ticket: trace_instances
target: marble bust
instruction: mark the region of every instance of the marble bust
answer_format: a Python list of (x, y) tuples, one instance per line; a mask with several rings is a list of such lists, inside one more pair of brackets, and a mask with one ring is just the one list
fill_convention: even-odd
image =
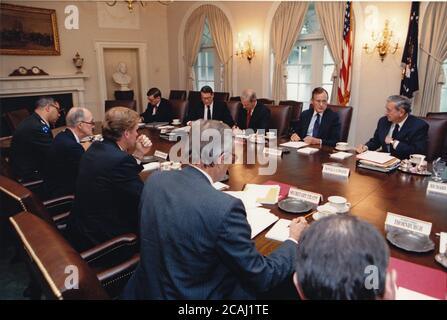
[(117, 67), (117, 72), (115, 72), (112, 76), (114, 82), (120, 85), (120, 91), (128, 91), (130, 90), (128, 86), (130, 84), (131, 80), (131, 76), (127, 74), (127, 66), (124, 62), (120, 62)]

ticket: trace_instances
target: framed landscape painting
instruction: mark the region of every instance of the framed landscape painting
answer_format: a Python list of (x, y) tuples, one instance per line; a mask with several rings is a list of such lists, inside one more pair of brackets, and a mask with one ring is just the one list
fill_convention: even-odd
[(0, 3), (0, 54), (7, 55), (60, 55), (60, 47), (57, 24), (56, 14), (56, 10), (6, 4)]

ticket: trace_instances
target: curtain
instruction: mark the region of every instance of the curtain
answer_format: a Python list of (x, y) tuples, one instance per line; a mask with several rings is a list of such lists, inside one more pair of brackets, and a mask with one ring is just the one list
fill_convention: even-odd
[(189, 18), (186, 24), (184, 36), (184, 59), (186, 70), (186, 77), (185, 81), (187, 90), (193, 90), (194, 86), (195, 77), (194, 70), (194, 64), (197, 58), (200, 47), (201, 40), (203, 32), (205, 20), (205, 10), (202, 5), (194, 11)]
[(285, 63), (300, 33), (308, 6), (308, 2), (282, 2), (277, 9), (272, 22), (271, 33), (271, 44), (274, 57), (274, 68), (272, 90), (273, 99), (277, 102), (286, 98), (286, 80)]
[(218, 8), (212, 5), (203, 5), (204, 12), (208, 20), (210, 30), (219, 59), (223, 65), (223, 91), (232, 93), (232, 63), (231, 59), (233, 50), (233, 44), (231, 27), (225, 14)]
[(445, 24), (447, 17), (447, 2), (432, 2), (428, 5), (423, 22), (420, 46), (419, 77), (420, 90), (416, 92), (414, 106), (414, 114), (421, 116), (425, 116), (427, 112), (439, 112), (441, 88), (444, 80), (442, 67), (443, 61), (447, 59), (447, 34)]
[(332, 76), (333, 83), (331, 95), (331, 104), (338, 104), (338, 95), (337, 93), (339, 81), (339, 72), (341, 68), (343, 59), (342, 55), (343, 41), (344, 15), (345, 13), (345, 2), (315, 2), (315, 9), (320, 23), (321, 29), (327, 45), (335, 64)]

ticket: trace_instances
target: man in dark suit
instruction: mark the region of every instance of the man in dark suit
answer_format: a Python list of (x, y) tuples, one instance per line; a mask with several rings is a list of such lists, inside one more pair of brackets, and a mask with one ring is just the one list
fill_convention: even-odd
[(242, 92), (241, 97), (241, 106), (238, 114), (237, 129), (253, 129), (255, 132), (260, 129), (267, 130), (269, 129), (270, 115), (270, 110), (264, 105), (258, 102), (255, 91), (251, 89), (247, 89)]
[[(232, 161), (232, 139), (212, 139), (214, 144), (212, 152), (201, 152), (210, 147), (208, 143), (192, 143), (191, 158), (194, 163), (180, 171), (156, 172), (146, 181), (140, 204), (141, 261), (136, 271), (128, 283), (123, 295), (127, 299), (243, 299), (254, 298), (256, 293), (268, 290), (286, 280), (290, 281), (297, 249), (296, 240), (307, 225), (304, 218), (293, 219), (290, 226), (290, 238), (269, 256), (263, 256), (257, 251), (254, 243), (251, 239), (251, 230), (247, 220), (244, 205), (240, 200), (214, 189), (213, 183), (222, 179)], [(197, 137), (206, 142), (211, 140), (206, 130), (212, 130), (212, 137), (218, 131), (222, 138), (231, 129), (220, 121), (201, 121), (193, 122), (189, 138)]]
[[(350, 215), (334, 215), (316, 222), (303, 232), (299, 241), (299, 248), (296, 261), (296, 272), (293, 277), (295, 285), (299, 294), (302, 299), (319, 300), (368, 300), (383, 299), (390, 300), (395, 299), (396, 290), (396, 274), (395, 270), (388, 271), (389, 259), (389, 248), (384, 238), (376, 228), (367, 222)], [(374, 275), (376, 281), (370, 282)]]
[(54, 125), (59, 117), (60, 113), (60, 106), (53, 98), (47, 97), (42, 97), (36, 101), (36, 108), (32, 114), (21, 122), (13, 134), (11, 145), (11, 161), (13, 173), (17, 179), (25, 181), (37, 180), (42, 178), (42, 172), (44, 168), (44, 162), (48, 151), (51, 145), (53, 138), (50, 125)]
[(165, 99), (161, 97), (161, 91), (157, 88), (150, 88), (147, 93), (148, 102), (146, 110), (140, 115), (145, 123), (156, 122), (171, 122), (173, 117), (172, 106), (169, 100)]
[(408, 159), (411, 154), (426, 154), (428, 141), (428, 130), (429, 126), (426, 122), (411, 115), (411, 100), (404, 96), (395, 95), (388, 97), (387, 102), (385, 107), (386, 111), (385, 116), (379, 119), (378, 124), (373, 137), (364, 145), (357, 146), (357, 152), (360, 153), (369, 150), (376, 150), (380, 148), (382, 152), (386, 152), (400, 159)]
[(292, 142), (302, 140), (309, 144), (317, 144), (322, 145), (335, 146), (340, 139), (341, 126), (338, 114), (327, 107), (328, 99), (328, 93), (323, 87), (317, 87), (312, 92), (312, 100), (311, 98), (312, 107), (301, 113), (300, 118), (295, 128), (293, 128), (294, 132), (291, 137)]
[[(78, 250), (84, 250), (121, 234), (137, 231), (137, 210), (143, 185), (139, 175), (143, 168), (140, 161), (144, 155), (150, 150), (151, 144), (150, 140), (144, 135), (138, 136), (137, 130), (140, 119), (139, 114), (128, 108), (116, 107), (111, 109), (106, 113), (102, 131), (104, 140), (100, 142), (94, 142), (84, 154), (81, 159), (76, 186), (75, 199), (71, 213), (72, 218), (69, 224), (69, 236), (74, 247)], [(131, 149), (136, 149), (132, 155), (128, 153)]]
[(56, 136), (47, 154), (44, 173), (44, 179), (47, 197), (52, 198), (65, 195), (74, 194), (77, 175), (78, 175), (79, 165), (81, 158), (84, 153), (84, 149), (80, 142), (83, 138), (93, 135), (94, 122), (92, 114), (88, 109), (82, 108), (72, 107), (66, 117), (66, 122), (67, 128)]
[(207, 86), (203, 86), (200, 91), (201, 97), (201, 103), (194, 105), (190, 105), (188, 109), (187, 122), (189, 123), (196, 120), (200, 119), (209, 120), (216, 120), (221, 121), (231, 127), (233, 126), (234, 122), (229, 111), (228, 107), (224, 101), (214, 101), (214, 93), (211, 87)]

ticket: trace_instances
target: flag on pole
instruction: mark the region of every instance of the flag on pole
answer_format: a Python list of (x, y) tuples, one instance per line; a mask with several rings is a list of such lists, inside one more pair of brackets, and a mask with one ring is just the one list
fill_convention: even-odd
[(413, 98), (413, 93), (419, 89), (418, 84), (417, 56), (418, 50), (418, 33), (419, 11), (419, 2), (412, 2), (408, 31), (405, 45), (402, 58), (402, 77), (400, 90), (400, 94), (408, 97), (409, 98)]
[(338, 100), (341, 105), (345, 106), (349, 103), (351, 94), (350, 90), (351, 84), (351, 77), (353, 42), (353, 30), (352, 11), (351, 2), (347, 1), (345, 7), (343, 37), (342, 58), (343, 56), (342, 65), (340, 72), (339, 82), (338, 89)]

